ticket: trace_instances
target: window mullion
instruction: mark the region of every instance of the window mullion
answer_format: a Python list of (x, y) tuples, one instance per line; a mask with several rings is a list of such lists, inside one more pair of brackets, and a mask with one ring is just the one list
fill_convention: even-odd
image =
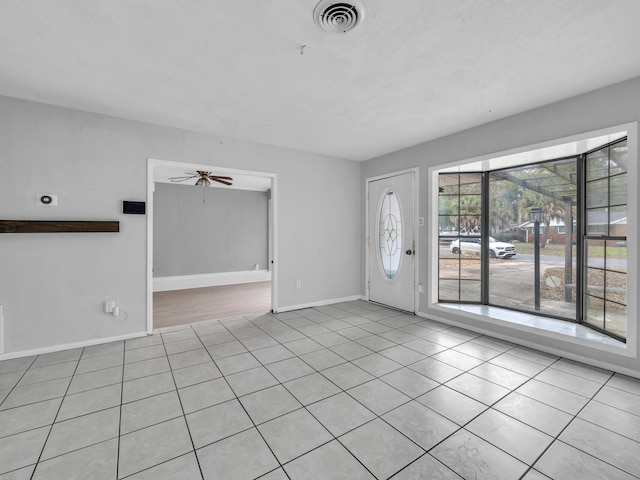
[(489, 305), (489, 232), (490, 228), (489, 221), (489, 209), (490, 205), (489, 198), (489, 176), (488, 172), (483, 172), (481, 179), (481, 252), (481, 304), (485, 305)]
[(585, 273), (586, 258), (584, 254), (584, 248), (586, 232), (585, 186), (586, 174), (586, 155), (582, 154), (578, 156), (576, 168), (576, 234), (576, 318), (579, 323), (584, 323), (583, 315), (585, 298), (583, 294)]

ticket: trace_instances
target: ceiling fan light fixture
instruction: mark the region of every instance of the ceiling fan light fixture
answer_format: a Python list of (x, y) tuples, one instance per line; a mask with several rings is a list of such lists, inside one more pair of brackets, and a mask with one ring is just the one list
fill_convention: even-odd
[(233, 178), (228, 176), (214, 175), (209, 171), (198, 171), (196, 173), (191, 173), (187, 172), (188, 176), (180, 177), (169, 177), (169, 181), (179, 183), (196, 179), (196, 182), (192, 185), (197, 186), (208, 187), (212, 185), (211, 181), (227, 186), (233, 186)]

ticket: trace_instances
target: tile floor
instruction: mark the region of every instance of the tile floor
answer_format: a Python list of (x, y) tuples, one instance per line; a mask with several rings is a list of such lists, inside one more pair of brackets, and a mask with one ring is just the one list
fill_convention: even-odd
[(640, 479), (640, 381), (466, 331), (358, 301), (274, 315), (256, 315), (223, 319), (168, 329), (152, 336), (0, 362), (0, 480), (43, 479), (206, 479), (447, 479)]

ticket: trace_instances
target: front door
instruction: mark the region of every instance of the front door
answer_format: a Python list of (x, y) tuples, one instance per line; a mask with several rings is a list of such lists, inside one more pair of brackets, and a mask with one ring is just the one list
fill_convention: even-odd
[(415, 173), (410, 172), (369, 182), (369, 260), (369, 300), (378, 303), (410, 312), (415, 312), (415, 276), (414, 195)]

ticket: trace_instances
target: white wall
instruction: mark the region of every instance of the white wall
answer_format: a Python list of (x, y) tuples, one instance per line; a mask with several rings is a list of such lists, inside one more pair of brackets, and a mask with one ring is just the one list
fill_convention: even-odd
[[(141, 123), (0, 96), (0, 219), (85, 220), (120, 220), (120, 233), (100, 234), (0, 234), (0, 304), (4, 305), (5, 354), (141, 333), (146, 329), (146, 225), (144, 215), (121, 215), (121, 200), (146, 200), (147, 158), (268, 172), (278, 174), (279, 256), (279, 308), (318, 302), (360, 294), (360, 163), (260, 144)], [(114, 298), (129, 317), (116, 319), (101, 312), (103, 300)], [(59, 195), (59, 207), (44, 208), (35, 204), (36, 193), (53, 193)], [(296, 289), (295, 281), (302, 280), (302, 289)]]
[(262, 270), (268, 270), (268, 192), (196, 187), (191, 185), (156, 183), (154, 194), (153, 226), (154, 230), (154, 277), (176, 276), (253, 270), (255, 263)]
[[(420, 167), (419, 197), (420, 201), (419, 216), (428, 217), (431, 199), (430, 180), (427, 172), (429, 167), (469, 159), (548, 141), (640, 120), (640, 77), (631, 80), (471, 129), (396, 152), (363, 163), (361, 184), (363, 188), (367, 178), (407, 168)], [(471, 328), (480, 328), (517, 340), (545, 346), (575, 356), (590, 358), (640, 374), (640, 360), (632, 358), (577, 345), (558, 340), (521, 332), (503, 325), (498, 326), (474, 320), (452, 313), (443, 314), (430, 309), (427, 300), (428, 287), (419, 297), (420, 312), (426, 315), (435, 315)], [(419, 269), (420, 281), (429, 285), (428, 273), (429, 265), (428, 251), (430, 232), (424, 226), (420, 232), (419, 246), (421, 254)], [(629, 272), (637, 278), (638, 266), (637, 259), (630, 259)], [(361, 288), (364, 292), (365, 279), (363, 274), (361, 280)], [(629, 220), (638, 226), (638, 216)], [(633, 338), (637, 346), (640, 338)], [(365, 219), (363, 207), (361, 218)], [(629, 320), (637, 323), (636, 317)], [(360, 258), (364, 266), (364, 255)], [(637, 243), (637, 237), (630, 240)]]

